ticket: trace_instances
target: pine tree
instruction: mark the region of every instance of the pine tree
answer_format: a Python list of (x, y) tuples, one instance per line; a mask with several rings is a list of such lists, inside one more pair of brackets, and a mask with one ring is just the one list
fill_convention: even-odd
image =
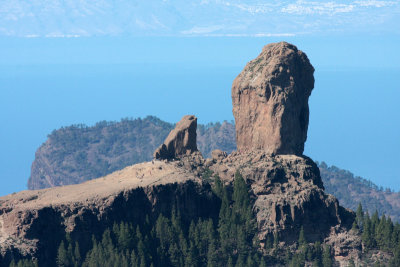
[(138, 246), (138, 256), (140, 260), (140, 266), (146, 266), (146, 255), (145, 246), (142, 239), (139, 239)]
[(394, 247), (393, 242), (392, 244), (393, 228), (393, 224), (390, 217), (388, 215), (386, 222), (386, 224), (383, 229), (383, 249), (387, 250), (388, 251)]
[(140, 267), (147, 267), (146, 262), (146, 260), (144, 256), (141, 256), (140, 259)]
[(185, 259), (185, 266), (198, 266), (197, 260), (198, 256), (198, 253), (196, 248), (193, 242), (194, 241), (190, 241), (188, 253)]
[(75, 242), (74, 255), (75, 261), (74, 265), (75, 267), (80, 266), (81, 262), (81, 258), (79, 244), (78, 242)]
[(273, 243), (272, 240), (271, 235), (268, 235), (266, 239), (265, 246), (266, 249), (271, 249), (273, 247)]
[(381, 249), (385, 247), (384, 233), (386, 226), (386, 216), (383, 214), (381, 218), (378, 220), (379, 222), (376, 227), (375, 230), (375, 238), (377, 246)]
[(70, 242), (72, 241), (66, 241), (69, 243), (68, 246), (67, 253), (68, 263), (69, 265), (67, 266), (73, 266), (75, 262), (75, 259), (73, 251), (72, 244)]
[[(314, 243), (314, 250), (313, 248), (314, 254), (313, 256), (314, 258), (319, 260), (320, 263), (322, 259), (322, 252), (321, 243), (318, 241)], [(322, 266), (322, 263), (321, 264)]]
[(214, 241), (211, 241), (208, 248), (207, 261), (207, 266), (211, 267), (216, 266), (217, 266), (217, 261), (216, 246)]
[(239, 255), (236, 262), (235, 267), (242, 267), (246, 266), (244, 264), (244, 260), (242, 254), (239, 254)]
[(132, 240), (133, 240), (132, 232), (130, 231), (128, 223), (121, 222), (119, 226), (120, 227), (116, 227), (117, 232), (114, 231), (115, 235), (117, 236), (117, 240), (118, 246), (121, 250), (125, 250), (130, 249)]
[(314, 255), (315, 251), (314, 252), (314, 247), (310, 246), (307, 243), (305, 246), (305, 252), (306, 258), (308, 261), (312, 261), (314, 259)]
[(227, 267), (234, 267), (232, 258), (230, 255), (228, 259)]
[(316, 258), (316, 260), (315, 258), (312, 264), (312, 267), (323, 267), (322, 263), (320, 258)]
[(130, 257), (130, 265), (133, 267), (134, 267), (138, 266), (138, 260), (136, 254), (134, 250), (132, 250)]
[(372, 227), (371, 225), (371, 221), (367, 212), (366, 215), (364, 217), (363, 228), (363, 232), (361, 237), (365, 250), (367, 250), (373, 247), (374, 244)]
[(361, 203), (359, 203), (356, 213), (356, 222), (358, 226), (358, 228), (362, 231), (363, 228), (364, 214)]
[(64, 241), (61, 241), (60, 245), (58, 249), (56, 262), (58, 267), (65, 267), (69, 266), (69, 260), (67, 256), (67, 251), (65, 247)]
[(243, 257), (245, 259), (252, 249), (253, 243), (256, 237), (255, 233), (257, 229), (252, 209), (252, 205), (250, 199), (246, 182), (238, 170), (235, 175), (233, 194), (232, 201), (233, 199), (232, 211), (232, 215), (231, 238), (234, 242), (233, 243), (233, 248), (239, 252)]
[(300, 260), (298, 256), (299, 255), (294, 255), (291, 261), (289, 266), (292, 267), (302, 267), (301, 262), (300, 264)]
[(253, 259), (250, 254), (249, 256), (248, 254), (246, 262), (246, 267), (253, 267), (254, 263)]
[(358, 233), (359, 232), (358, 225), (356, 221), (357, 220), (355, 220), (352, 225), (352, 226), (351, 230), (355, 233)]
[(305, 237), (304, 230), (303, 226), (302, 225), (299, 233), (299, 238), (298, 240), (299, 246), (305, 245), (307, 242)]
[(394, 266), (400, 266), (400, 242), (396, 247), (394, 251), (394, 255), (391, 261), (391, 264)]
[(376, 209), (374, 213), (371, 217), (371, 231), (373, 242), (373, 246), (375, 246), (375, 238), (376, 230), (378, 226), (380, 221), (379, 218), (378, 212)]
[(332, 267), (332, 261), (331, 257), (330, 248), (329, 246), (326, 246), (323, 252), (322, 259), (322, 261), (323, 267)]
[(221, 180), (219, 176), (217, 175), (214, 176), (215, 180), (214, 178), (213, 192), (220, 198), (222, 198), (223, 190), (223, 185)]
[(227, 188), (224, 186), (222, 190), (221, 209), (220, 207), (219, 219), (218, 232), (220, 236), (222, 254), (225, 255), (230, 255), (232, 252), (232, 243), (233, 241), (231, 236), (232, 230), (232, 212), (230, 206), (230, 200)]
[(277, 250), (279, 245), (279, 236), (277, 232), (274, 232), (274, 237), (273, 235), (274, 239), (273, 237), (274, 241), (273, 246), (275, 250)]
[(260, 262), (260, 266), (258, 267), (266, 267), (267, 266), (265, 260), (263, 256), (262, 255)]

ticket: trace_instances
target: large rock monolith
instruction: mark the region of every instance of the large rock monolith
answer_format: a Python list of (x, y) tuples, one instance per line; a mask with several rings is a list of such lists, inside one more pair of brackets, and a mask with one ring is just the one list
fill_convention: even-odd
[(154, 151), (154, 158), (157, 159), (168, 159), (166, 160), (177, 158), (180, 156), (190, 154), (196, 151), (198, 151), (197, 146), (197, 136), (196, 132), (197, 126), (197, 118), (193, 115), (186, 115), (178, 122), (173, 130), (169, 134), (162, 145)]
[(232, 91), (233, 113), (235, 118), (237, 147), (239, 152), (255, 150), (262, 150), (269, 154), (291, 154), (302, 155), (304, 148), (304, 144), (307, 138), (307, 133), (309, 117), (308, 99), (314, 86), (314, 69), (305, 53), (297, 49), (294, 45), (284, 42), (270, 44), (264, 47), (260, 55), (248, 63), (243, 70), (233, 82)]

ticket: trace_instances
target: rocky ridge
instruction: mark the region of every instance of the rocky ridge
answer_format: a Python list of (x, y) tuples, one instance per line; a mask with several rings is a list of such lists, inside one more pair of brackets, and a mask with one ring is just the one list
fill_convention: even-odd
[[(55, 251), (50, 249), (57, 246), (51, 243), (55, 236), (61, 236), (64, 230), (82, 241), (89, 239), (88, 234), (99, 233), (115, 221), (128, 220), (142, 220), (144, 211), (155, 216), (165, 209), (171, 209), (174, 203), (181, 203), (183, 212), (190, 218), (203, 214), (218, 213), (210, 207), (218, 207), (219, 201), (213, 194), (209, 185), (203, 178), (207, 170), (211, 170), (214, 175), (218, 175), (225, 184), (232, 184), (234, 180), (234, 173), (239, 170), (249, 186), (254, 200), (254, 211), (257, 220), (260, 245), (264, 247), (267, 237), (277, 233), (280, 237), (281, 246), (289, 245), (296, 241), (301, 227), (304, 226), (304, 230), (310, 241), (323, 240), (336, 244), (336, 257), (346, 264), (350, 257), (355, 258), (360, 248), (360, 240), (355, 235), (354, 240), (343, 249), (342, 243), (349, 240), (340, 240), (340, 236), (345, 234), (353, 236), (349, 230), (355, 214), (343, 208), (333, 196), (325, 195), (317, 166), (309, 158), (292, 155), (284, 155), (270, 156), (261, 151), (254, 151), (246, 154), (234, 152), (227, 156), (221, 155), (212, 159), (204, 159), (198, 151), (173, 161), (161, 160), (134, 165), (104, 177), (80, 184), (34, 191), (26, 191), (0, 198), (0, 241), (4, 253), (12, 248), (20, 254), (33, 256), (45, 263), (50, 255), (54, 255)], [(49, 230), (53, 233), (52, 239), (48, 239)]]
[[(63, 238), (64, 230), (68, 232), (81, 243), (88, 246), (91, 235), (101, 233), (107, 227), (111, 227), (115, 221), (140, 221), (145, 219), (145, 214), (155, 217), (160, 213), (171, 210), (173, 205), (177, 205), (187, 219), (200, 217), (205, 214), (217, 217), (218, 199), (212, 193), (209, 185), (202, 184), (199, 173), (185, 168), (181, 161), (168, 162), (160, 161), (154, 161), (133, 165), (105, 177), (93, 180), (77, 185), (72, 185), (41, 190), (24, 191), (0, 198), (0, 236), (1, 252), (8, 259), (29, 256), (39, 259), (40, 266), (53, 266), (51, 258), (55, 256), (58, 245), (57, 241)], [(196, 163), (196, 158), (191, 158), (191, 162)]]
[[(37, 151), (35, 160), (32, 166), (30, 189), (37, 189), (50, 186), (49, 181), (54, 185), (64, 185), (84, 182), (97, 177), (98, 167), (97, 163), (107, 162), (108, 168), (99, 176), (104, 176), (113, 172), (142, 161), (150, 161), (156, 146), (155, 142), (162, 143), (173, 126), (154, 117), (148, 117), (143, 119), (128, 119), (113, 123), (104, 123), (100, 130), (106, 134), (96, 134), (98, 126), (90, 127), (67, 127), (54, 131), (46, 142)], [(333, 166), (328, 167), (324, 162), (319, 167), (326, 192), (335, 196), (344, 207), (356, 210), (359, 202), (372, 214), (377, 210), (381, 213), (388, 215), (397, 223), (400, 219), (400, 194), (389, 189), (381, 188), (370, 181), (357, 176), (346, 170)], [(235, 131), (234, 123), (226, 122), (206, 125), (198, 124), (197, 135), (197, 147), (205, 158), (214, 158), (212, 151), (218, 149), (228, 154), (236, 150)], [(69, 141), (64, 138), (58, 141), (53, 136), (62, 135), (86, 136), (92, 140), (89, 144), (81, 147), (75, 147), (71, 150), (71, 143), (74, 139)], [(89, 164), (82, 164), (78, 155), (83, 153), (90, 155), (87, 159)], [(139, 136), (141, 131), (142, 139), (147, 141), (147, 146), (142, 145), (138, 142), (130, 144)], [(109, 134), (117, 137), (115, 142), (107, 142)], [(115, 153), (122, 144), (125, 149), (122, 154)], [(100, 148), (105, 151), (111, 151), (106, 154), (102, 154), (96, 149)], [(61, 155), (65, 159), (61, 162), (57, 160), (57, 155)], [(91, 155), (100, 155), (101, 161), (96, 158)], [(65, 168), (66, 164), (72, 168)], [(47, 177), (48, 181), (43, 177)]]
[(224, 158), (209, 160), (205, 163), (207, 167), (220, 177), (223, 181), (232, 182), (236, 171), (239, 170), (250, 186), (255, 198), (254, 207), (257, 218), (259, 232), (258, 237), (262, 244), (268, 236), (278, 232), (281, 240), (290, 243), (297, 240), (299, 229), (303, 226), (307, 236), (311, 241), (320, 240), (327, 237), (330, 233), (332, 227), (338, 226), (342, 230), (350, 227), (354, 219), (353, 213), (341, 207), (336, 199), (331, 195), (325, 194), (318, 168), (312, 160), (304, 156), (284, 155), (271, 156), (262, 151), (253, 151), (249, 153), (242, 153), (234, 152)]
[[(124, 119), (119, 122), (100, 122), (93, 126), (75, 125), (55, 130), (49, 135), (45, 143), (38, 148), (35, 154), (35, 159), (31, 167), (31, 173), (28, 183), (28, 189), (40, 189), (57, 186), (81, 183), (96, 178), (104, 176), (133, 164), (150, 161), (156, 148), (164, 141), (174, 126), (155, 117), (149, 116), (143, 119)], [(212, 150), (219, 148), (229, 153), (236, 149), (234, 124), (227, 122), (197, 126), (197, 147), (205, 157), (209, 157)]]
[[(353, 212), (342, 208), (333, 196), (325, 194), (318, 167), (311, 159), (301, 155), (307, 129), (294, 146), (285, 144), (287, 136), (273, 136), (277, 156), (270, 153), (269, 136), (261, 135), (260, 129), (250, 124), (248, 134), (243, 127), (237, 133), (237, 138), (241, 140), (243, 135), (252, 135), (249, 140), (257, 140), (269, 146), (260, 146), (252, 141), (244, 144), (246, 148), (229, 154), (220, 150), (212, 152), (212, 158), (206, 159), (196, 150), (196, 120), (194, 116), (184, 118), (169, 135), (161, 148), (156, 150), (156, 160), (131, 166), (104, 177), (81, 184), (34, 191), (25, 191), (0, 198), (0, 239), (4, 256), (27, 255), (38, 258), (43, 266), (50, 266), (50, 258), (55, 256), (54, 238), (65, 230), (77, 239), (90, 240), (87, 235), (103, 230), (114, 222), (124, 220), (143, 220), (145, 215), (154, 216), (176, 205), (185, 217), (217, 216), (216, 209), (220, 203), (210, 187), (209, 175), (218, 176), (226, 184), (232, 184), (235, 179), (235, 173), (239, 171), (247, 183), (254, 202), (253, 210), (257, 220), (258, 236), (261, 248), (265, 246), (268, 236), (278, 235), (282, 246), (289, 246), (296, 241), (302, 226), (310, 241), (321, 241), (335, 245), (334, 249), (335, 257), (341, 266), (346, 266), (350, 258), (357, 258), (360, 247), (359, 238), (349, 231), (355, 216)], [(278, 43), (267, 46), (263, 51), (288, 47), (287, 43)], [(294, 132), (302, 134), (303, 130), (299, 130), (295, 124), (284, 127), (293, 126)], [(235, 114), (235, 120), (243, 120), (243, 114)], [(282, 109), (293, 104), (290, 102), (278, 104), (283, 105)], [(270, 114), (259, 113), (260, 117), (265, 116), (270, 118)], [(300, 90), (294, 83), (290, 88)], [(259, 102), (248, 103), (257, 107)], [(294, 46), (289, 45), (292, 50), (297, 51)], [(344, 240), (343, 235), (352, 237)], [(280, 149), (286, 146), (289, 150)], [(285, 77), (291, 81), (290, 75)], [(280, 94), (287, 95), (283, 90)]]

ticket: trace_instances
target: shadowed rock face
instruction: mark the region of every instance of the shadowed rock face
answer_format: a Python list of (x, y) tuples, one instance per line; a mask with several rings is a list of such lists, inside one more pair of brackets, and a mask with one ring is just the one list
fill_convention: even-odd
[(261, 54), (255, 59), (249, 62), (233, 82), (232, 91), (233, 112), (236, 124), (236, 135), (238, 151), (262, 150), (269, 154), (291, 154), (302, 155), (304, 148), (304, 144), (306, 140), (309, 117), (308, 99), (314, 86), (314, 69), (305, 54), (294, 46), (285, 42), (268, 44), (263, 49)]
[(329, 235), (332, 228), (337, 226), (350, 229), (354, 218), (354, 214), (339, 206), (338, 202), (333, 196), (325, 194), (318, 167), (311, 159), (304, 156), (288, 155), (281, 155), (271, 156), (261, 151), (243, 153), (233, 152), (228, 156), (206, 162), (204, 165), (220, 177), (222, 181), (233, 183), (236, 171), (239, 170), (249, 186), (254, 197), (254, 210), (258, 226), (258, 237), (262, 245), (275, 233), (279, 233), (279, 240), (289, 244), (298, 240), (299, 229), (303, 226), (308, 240), (313, 242), (324, 239)]
[(190, 153), (197, 151), (196, 135), (197, 123), (197, 118), (192, 115), (186, 115), (177, 124), (175, 128), (170, 133), (164, 142), (154, 153), (154, 159), (171, 159), (176, 158), (182, 155), (192, 154)]

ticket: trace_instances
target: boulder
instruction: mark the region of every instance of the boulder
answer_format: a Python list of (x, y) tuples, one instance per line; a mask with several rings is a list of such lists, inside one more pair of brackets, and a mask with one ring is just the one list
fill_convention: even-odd
[(218, 149), (211, 151), (212, 159), (216, 161), (221, 160), (227, 157), (227, 153), (226, 152), (219, 149)]
[(169, 134), (162, 145), (155, 150), (154, 155), (154, 159), (165, 159), (169, 160), (171, 159), (178, 158), (183, 155), (187, 155), (192, 153), (198, 151), (197, 146), (196, 136), (197, 122), (197, 118), (193, 115), (185, 115), (177, 124), (173, 130)]
[(239, 152), (257, 150), (262, 150), (269, 154), (289, 154), (302, 155), (307, 137), (307, 132), (309, 117), (308, 99), (314, 86), (314, 69), (305, 53), (297, 49), (294, 45), (284, 42), (270, 44), (264, 47), (260, 55), (255, 59), (249, 62), (233, 82), (232, 91), (233, 113), (235, 118), (237, 147)]

